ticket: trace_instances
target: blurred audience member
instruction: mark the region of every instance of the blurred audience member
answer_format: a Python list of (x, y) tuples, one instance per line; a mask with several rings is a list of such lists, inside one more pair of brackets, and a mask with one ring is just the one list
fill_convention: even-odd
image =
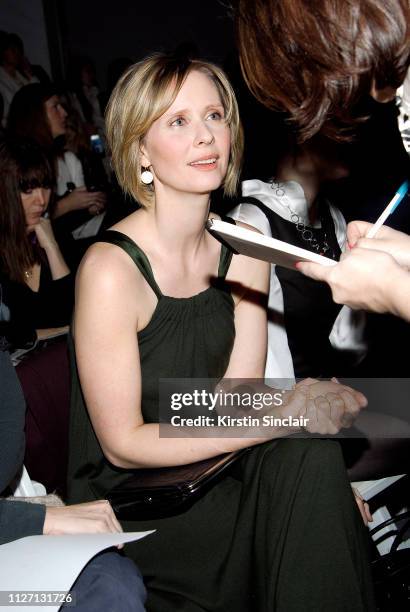
[(66, 132), (66, 124), (67, 112), (63, 107), (55, 89), (52, 85), (33, 84), (22, 89), (15, 97), (11, 106), (8, 122), (8, 130), (11, 137), (35, 141), (56, 164), (57, 194), (60, 198), (54, 207), (53, 216), (58, 217), (68, 212), (77, 210), (86, 209), (95, 214), (103, 208), (105, 199), (103, 193), (88, 193), (85, 187), (84, 176), (81, 163), (74, 153), (65, 150), (64, 136)]
[[(243, 181), (241, 202), (229, 214), (234, 218), (258, 229), (261, 233), (338, 261), (346, 246), (346, 224), (342, 213), (327, 197), (326, 184), (336, 182), (348, 174), (348, 167), (339, 154), (339, 150), (331, 140), (317, 137), (299, 146), (290, 132), (283, 142), (283, 153), (276, 169), (270, 176)], [(266, 378), (281, 378), (333, 376), (346, 376), (354, 360), (362, 356), (365, 348), (362, 341), (364, 321), (361, 316), (334, 304), (329, 287), (325, 284), (307, 279), (296, 271), (271, 264), (268, 321), (268, 353), (265, 374)]]
[[(120, 533), (122, 529), (115, 516), (109, 503), (104, 500), (70, 506), (49, 507), (45, 505), (47, 499), (35, 498), (39, 503), (28, 503), (18, 498), (12, 499), (0, 499), (0, 545), (28, 536), (35, 535), (89, 534), (94, 533)], [(138, 569), (132, 561), (123, 557), (118, 552), (105, 551), (93, 558), (85, 567), (71, 589), (75, 596), (76, 612), (96, 612), (103, 609), (120, 610), (127, 612), (144, 612), (146, 595), (141, 575)], [(24, 454), (24, 440), (25, 406), (23, 394), (9, 356), (4, 348), (5, 344), (0, 334), (0, 378), (2, 382), (0, 408), (0, 495), (4, 493), (21, 468)]]
[(15, 35), (0, 30), (0, 93), (3, 97), (4, 102), (3, 125), (5, 125), (10, 105), (14, 96), (20, 88), (30, 83), (38, 82), (38, 79), (32, 74), (21, 72), (22, 57), (20, 44), (22, 45), (21, 40)]
[(32, 64), (26, 55), (25, 52), (23, 40), (15, 33), (10, 33), (10, 38), (14, 43), (19, 55), (18, 71), (30, 82), (50, 83), (50, 78), (49, 76), (42, 66)]
[(99, 89), (97, 83), (95, 66), (91, 59), (84, 57), (77, 57), (72, 60), (69, 71), (68, 85), (73, 98), (73, 104), (80, 114), (81, 118), (84, 123), (89, 136), (97, 132), (100, 136), (105, 137), (105, 124), (103, 114), (101, 110), (99, 95), (100, 95)]
[(102, 159), (102, 154), (100, 154), (92, 148), (87, 131), (78, 111), (74, 108), (71, 108), (66, 118), (66, 128), (65, 137), (67, 150), (75, 154), (80, 161), (83, 169), (84, 182), (89, 192), (106, 192), (110, 189), (108, 179)]
[(4, 179), (0, 184), (0, 271), (4, 279), (8, 281), (9, 302), (8, 307), (16, 313), (16, 319), (24, 319), (33, 329), (57, 327), (67, 325), (70, 321), (74, 298), (73, 278), (65, 262), (55, 239), (50, 220), (45, 216), (50, 200), (54, 183), (54, 174), (52, 166), (41, 149), (33, 145), (4, 142), (0, 147), (0, 166)]
[[(106, 195), (99, 191), (88, 191), (85, 183), (84, 172), (81, 162), (75, 154), (67, 149), (65, 141), (67, 113), (53, 85), (33, 84), (21, 89), (16, 95), (11, 105), (8, 122), (8, 130), (11, 138), (18, 138), (23, 140), (36, 142), (51, 160), (54, 165), (56, 174), (56, 192), (58, 197), (51, 210), (51, 215), (57, 239), (72, 269), (77, 266), (85, 250), (91, 244), (88, 238), (94, 236), (100, 228), (103, 218), (92, 219), (105, 209)], [(74, 241), (72, 233), (92, 221), (87, 235), (76, 235), (75, 238), (85, 238), (80, 241)]]

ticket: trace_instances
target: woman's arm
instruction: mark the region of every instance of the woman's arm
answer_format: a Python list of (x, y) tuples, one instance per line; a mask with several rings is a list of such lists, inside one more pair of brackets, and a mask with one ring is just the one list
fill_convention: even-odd
[(51, 273), (52, 279), (55, 280), (62, 278), (70, 273), (70, 271), (63, 257), (54, 235), (50, 220), (49, 219), (41, 218), (39, 223), (34, 228), (39, 244), (45, 250)]
[(20, 538), (35, 535), (42, 535), (46, 511), (45, 506), (38, 504), (26, 503), (22, 501), (16, 501), (0, 499), (0, 545), (13, 541)]
[(268, 263), (241, 255), (234, 255), (230, 267), (226, 280), (231, 284), (232, 292), (235, 302), (235, 325), (236, 337), (228, 368), (224, 378), (250, 378), (263, 379), (264, 375), (267, 349), (267, 307), (269, 287), (270, 267)]
[(93, 214), (97, 214), (105, 208), (106, 200), (106, 195), (102, 192), (89, 192), (86, 187), (77, 187), (72, 192), (58, 200), (55, 206), (53, 214), (53, 218), (56, 219), (70, 212), (92, 208), (91, 213)]
[(7, 499), (0, 499), (0, 545), (20, 538), (35, 535), (57, 535), (95, 533), (121, 533), (122, 529), (108, 501), (102, 500), (69, 506), (53, 507), (47, 507), (40, 503), (31, 503)]

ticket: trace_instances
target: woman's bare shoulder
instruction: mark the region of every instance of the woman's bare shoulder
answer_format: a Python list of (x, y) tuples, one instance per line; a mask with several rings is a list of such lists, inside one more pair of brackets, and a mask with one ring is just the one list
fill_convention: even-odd
[(124, 249), (111, 243), (97, 242), (90, 247), (83, 258), (77, 273), (77, 285), (87, 285), (88, 287), (106, 291), (115, 291), (120, 290), (124, 292), (130, 284), (134, 288), (144, 281), (141, 273), (135, 263)]

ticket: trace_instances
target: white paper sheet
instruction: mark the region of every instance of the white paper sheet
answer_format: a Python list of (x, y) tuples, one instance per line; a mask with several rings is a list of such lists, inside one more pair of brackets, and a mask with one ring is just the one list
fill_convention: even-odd
[(294, 270), (295, 270), (295, 263), (299, 261), (309, 261), (327, 266), (335, 266), (337, 262), (329, 258), (296, 246), (286, 242), (275, 239), (230, 223), (215, 219), (209, 219), (207, 226), (210, 232), (215, 234), (221, 238), (237, 251), (237, 252), (247, 256), (265, 261)]
[[(69, 590), (86, 564), (97, 554), (103, 550), (117, 545), (138, 540), (154, 532), (152, 531), (140, 532), (121, 533), (111, 534), (93, 534), (50, 536), (43, 535), (26, 537), (0, 546), (0, 591), (12, 591), (37, 592), (42, 591), (65, 592)], [(32, 612), (58, 612), (60, 604), (46, 606), (38, 605), (31, 607), (15, 605), (11, 606), (0, 606), (0, 612), (14, 612), (19, 611)], [(4, 599), (4, 594), (0, 595)]]

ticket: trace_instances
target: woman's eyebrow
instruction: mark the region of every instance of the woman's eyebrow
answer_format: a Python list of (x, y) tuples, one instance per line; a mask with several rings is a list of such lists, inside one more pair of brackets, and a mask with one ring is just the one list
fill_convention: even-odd
[[(184, 109), (177, 109), (172, 111), (168, 111), (164, 113), (164, 117), (167, 118), (177, 115), (187, 113), (189, 113), (191, 109), (187, 108), (182, 108)], [(219, 108), (224, 109), (223, 104), (220, 102), (214, 102), (216, 103), (211, 103), (205, 106), (203, 110), (206, 111), (213, 108)]]
[(215, 102), (217, 103), (212, 103), (206, 106), (204, 110), (208, 110), (214, 108), (219, 108), (224, 109), (224, 107), (222, 103), (220, 102)]
[(175, 115), (183, 114), (189, 112), (189, 109), (185, 108), (184, 109), (180, 109), (172, 110), (167, 111), (164, 115), (164, 117), (171, 117)]

